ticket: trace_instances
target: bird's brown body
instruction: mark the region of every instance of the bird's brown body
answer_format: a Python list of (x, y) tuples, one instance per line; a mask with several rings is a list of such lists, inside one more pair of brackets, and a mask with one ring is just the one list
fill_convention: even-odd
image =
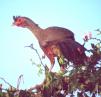
[(73, 32), (65, 28), (59, 27), (49, 27), (45, 29), (40, 28), (40, 27), (31, 20), (29, 18), (23, 17), (14, 17), (14, 21), (15, 21), (14, 23), (16, 26), (25, 27), (29, 29), (36, 37), (37, 38), (40, 45), (40, 46), (44, 52), (47, 57), (49, 58), (52, 65), (50, 69), (50, 72), (53, 66), (55, 61), (54, 58), (55, 57), (57, 57), (63, 55), (66, 59), (70, 61), (76, 65), (80, 64), (84, 64), (85, 58), (86, 60), (85, 50), (86, 50), (82, 45), (75, 41)]

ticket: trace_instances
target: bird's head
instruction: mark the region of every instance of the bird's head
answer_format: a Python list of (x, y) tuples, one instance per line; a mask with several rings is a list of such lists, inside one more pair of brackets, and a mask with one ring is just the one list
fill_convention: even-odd
[(28, 19), (25, 17), (17, 16), (13, 16), (13, 21), (14, 19), (13, 25), (15, 25), (19, 27), (24, 27), (24, 28), (28, 26)]
[(28, 28), (33, 26), (34, 27), (38, 27), (38, 24), (37, 24), (29, 18), (27, 17), (15, 16), (13, 16), (13, 21), (14, 19), (13, 25), (15, 25), (19, 27)]

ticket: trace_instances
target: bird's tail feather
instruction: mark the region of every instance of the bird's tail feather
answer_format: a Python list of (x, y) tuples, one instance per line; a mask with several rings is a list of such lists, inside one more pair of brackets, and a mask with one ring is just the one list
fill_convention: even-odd
[(69, 39), (68, 39), (64, 41), (63, 40), (60, 44), (59, 42), (59, 46), (61, 50), (64, 57), (73, 63), (77, 65), (80, 64), (84, 64), (86, 59), (87, 58), (85, 53), (86, 49), (85, 50), (84, 46), (73, 40)]

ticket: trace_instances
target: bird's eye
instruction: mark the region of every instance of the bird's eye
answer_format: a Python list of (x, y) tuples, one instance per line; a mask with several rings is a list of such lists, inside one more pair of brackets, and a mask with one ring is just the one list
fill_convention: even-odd
[(22, 19), (20, 18), (16, 21), (21, 22), (22, 22)]
[(21, 26), (24, 22), (23, 18), (18, 18), (16, 21), (16, 25), (19, 26)]

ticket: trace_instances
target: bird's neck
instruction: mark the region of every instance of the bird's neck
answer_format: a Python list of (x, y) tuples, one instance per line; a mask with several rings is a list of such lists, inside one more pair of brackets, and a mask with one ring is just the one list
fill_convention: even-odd
[(41, 28), (36, 24), (32, 22), (31, 22), (27, 28), (33, 33), (38, 40), (38, 41), (42, 41), (42, 39), (44, 36), (43, 29)]

